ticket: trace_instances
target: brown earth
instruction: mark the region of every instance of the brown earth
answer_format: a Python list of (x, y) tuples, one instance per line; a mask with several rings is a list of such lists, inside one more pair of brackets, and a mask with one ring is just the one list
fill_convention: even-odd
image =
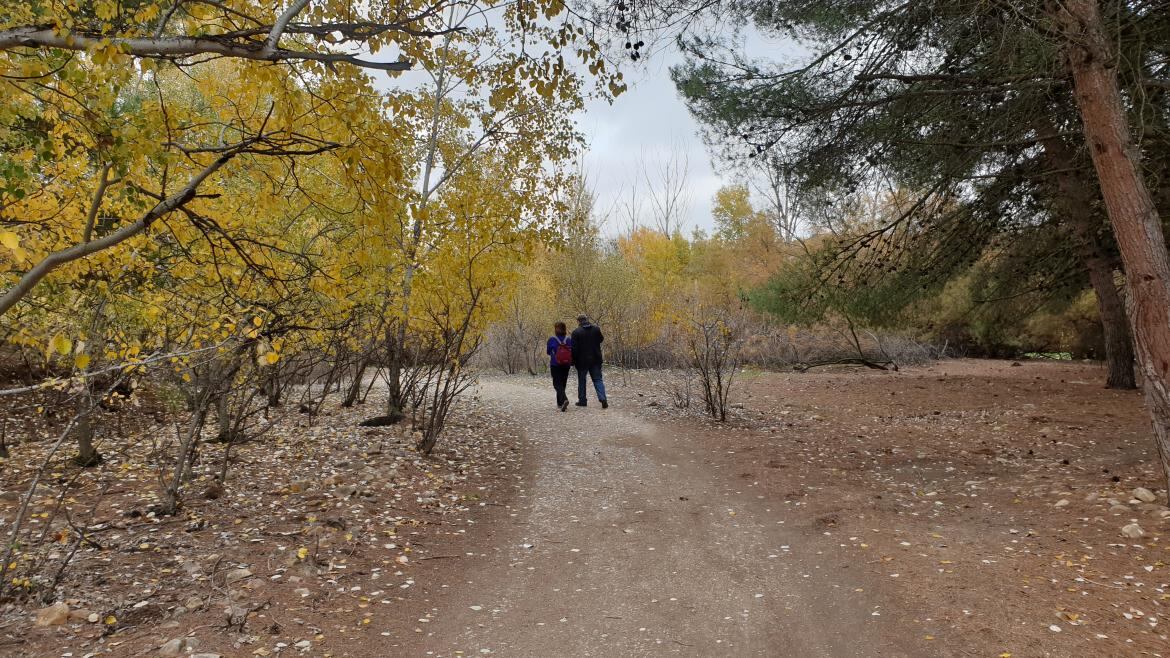
[[(118, 622), (30, 629), (28, 607), (10, 604), (0, 625), (0, 656), (154, 655), (162, 642), (191, 634), (199, 649), (224, 655), (401, 656), (628, 656), (664, 654), (694, 656), (1085, 656), (1164, 655), (1168, 652), (1165, 495), (1152, 504), (1131, 501), (1135, 487), (1160, 488), (1139, 394), (1103, 390), (1100, 368), (1067, 363), (948, 361), (895, 373), (860, 371), (744, 374), (731, 420), (723, 425), (673, 406), (668, 372), (608, 373), (613, 407), (553, 411), (545, 380), (487, 378), (439, 457), (425, 462), (405, 450), (408, 438), (357, 430), (352, 412), (340, 413), (311, 428), (288, 427), (279, 453), (261, 443), (240, 452), (244, 465), (221, 500), (192, 502), (188, 510), (207, 524), (189, 532), (181, 521), (123, 516), (150, 500), (145, 490), (106, 495), (116, 530), (77, 557), (67, 584), (77, 606), (118, 615)], [(241, 628), (224, 628), (228, 599), (252, 611)], [(204, 610), (177, 609), (192, 592), (210, 603)], [(1119, 530), (1136, 519), (1145, 536), (1128, 540)], [(240, 567), (252, 572), (236, 584), (223, 581)], [(288, 491), (297, 478), (311, 479), (308, 492)], [(21, 479), (5, 466), (3, 485)]]

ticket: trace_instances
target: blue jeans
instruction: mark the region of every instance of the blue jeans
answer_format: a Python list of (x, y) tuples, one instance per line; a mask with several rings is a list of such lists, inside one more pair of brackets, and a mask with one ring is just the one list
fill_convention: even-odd
[(602, 367), (601, 363), (588, 366), (576, 366), (578, 381), (578, 403), (587, 403), (586, 373), (592, 381), (597, 395), (598, 400), (603, 401), (607, 399), (603, 380)]

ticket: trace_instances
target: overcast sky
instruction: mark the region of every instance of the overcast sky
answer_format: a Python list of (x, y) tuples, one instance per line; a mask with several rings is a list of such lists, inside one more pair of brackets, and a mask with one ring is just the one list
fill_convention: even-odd
[[(669, 68), (684, 61), (673, 43), (664, 43), (641, 63), (635, 66), (627, 60), (621, 67), (630, 88), (611, 104), (597, 101), (589, 103), (578, 122), (590, 145), (583, 164), (598, 196), (598, 213), (612, 209), (618, 197), (624, 194), (628, 199), (631, 182), (642, 177), (642, 158), (652, 175), (669, 161), (673, 150), (678, 150), (686, 156), (689, 166), (689, 200), (683, 232), (688, 235), (691, 228), (698, 227), (710, 231), (713, 224), (710, 213), (712, 198), (721, 185), (741, 182), (733, 172), (717, 173), (701, 137), (701, 126), (692, 118), (670, 78)], [(796, 62), (807, 57), (807, 51), (788, 39), (765, 35), (751, 28), (744, 28), (736, 38), (744, 52), (774, 61)], [(618, 217), (611, 217), (605, 231), (612, 236), (626, 227)], [(645, 181), (640, 179), (640, 194), (645, 195)], [(652, 220), (647, 216), (642, 224), (649, 224)]]
[[(630, 88), (611, 104), (600, 101), (592, 101), (578, 121), (587, 138), (589, 147), (583, 163), (589, 179), (598, 196), (597, 210), (599, 215), (611, 214), (605, 232), (612, 235), (625, 228), (624, 221), (613, 212), (620, 196), (628, 200), (632, 185), (636, 182), (643, 197), (646, 193), (643, 166), (654, 176), (668, 164), (674, 152), (686, 158), (689, 172), (688, 201), (686, 208), (684, 233), (697, 226), (706, 229), (711, 227), (710, 210), (711, 200), (717, 189), (732, 177), (720, 177), (715, 171), (700, 136), (700, 127), (691, 116), (677, 92), (669, 74), (670, 65), (681, 62), (681, 56), (673, 49), (656, 52), (643, 67), (626, 66), (623, 70)], [(651, 223), (650, 216), (645, 216), (643, 224)]]

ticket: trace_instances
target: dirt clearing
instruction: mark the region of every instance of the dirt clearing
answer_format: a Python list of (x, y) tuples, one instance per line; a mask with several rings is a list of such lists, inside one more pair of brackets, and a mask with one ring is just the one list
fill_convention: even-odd
[[(607, 373), (613, 407), (554, 411), (544, 379), (487, 377), (435, 458), (418, 458), (401, 431), (356, 429), (359, 412), (340, 412), (312, 423), (292, 416), (277, 443), (244, 445), (228, 492), (220, 499), (193, 498), (181, 519), (149, 516), (149, 473), (141, 474), (142, 487), (108, 490), (98, 517), (110, 527), (79, 554), (69, 572), (70, 608), (99, 616), (45, 628), (32, 625), (33, 606), (8, 605), (0, 630), (0, 654), (17, 656), (156, 655), (166, 643), (193, 637), (196, 651), (223, 655), (404, 656), (643, 656), (992, 656), (1165, 655), (1166, 639), (1168, 509), (1153, 464), (1146, 418), (1138, 393), (1103, 390), (1098, 368), (1078, 364), (950, 361), (897, 373), (858, 371), (744, 374), (732, 420), (722, 425), (673, 406), (668, 372)], [(138, 464), (143, 456), (126, 453), (103, 468)], [(23, 475), (5, 470), (5, 492)]]

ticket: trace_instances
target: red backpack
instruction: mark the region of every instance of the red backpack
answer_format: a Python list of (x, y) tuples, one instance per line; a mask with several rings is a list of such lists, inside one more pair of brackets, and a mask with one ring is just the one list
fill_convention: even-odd
[(567, 339), (557, 337), (558, 345), (555, 350), (553, 358), (556, 365), (561, 366), (572, 365), (572, 352), (571, 348), (567, 343)]

